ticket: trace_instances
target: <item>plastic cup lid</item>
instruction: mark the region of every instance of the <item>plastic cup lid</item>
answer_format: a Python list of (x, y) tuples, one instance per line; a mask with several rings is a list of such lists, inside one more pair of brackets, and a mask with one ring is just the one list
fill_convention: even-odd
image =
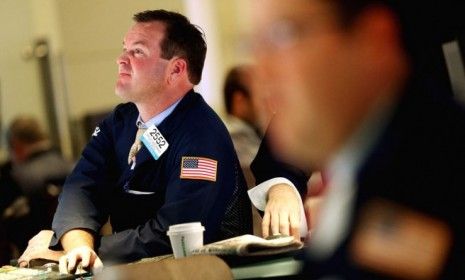
[(187, 223), (172, 225), (169, 228), (168, 232), (176, 232), (192, 231), (204, 230), (204, 228), (201, 224), (200, 222), (190, 222), (192, 223)]

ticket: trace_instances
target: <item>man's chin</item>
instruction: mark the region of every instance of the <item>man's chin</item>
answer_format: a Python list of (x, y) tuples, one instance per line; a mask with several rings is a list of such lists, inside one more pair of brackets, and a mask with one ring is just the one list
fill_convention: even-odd
[(115, 90), (115, 94), (119, 97), (124, 101), (126, 102), (130, 102), (131, 101), (129, 97), (129, 94), (127, 92), (117, 88)]

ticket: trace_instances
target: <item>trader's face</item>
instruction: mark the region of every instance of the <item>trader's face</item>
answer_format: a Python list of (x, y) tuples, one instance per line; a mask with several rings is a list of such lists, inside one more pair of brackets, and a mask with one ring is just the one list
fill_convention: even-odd
[(253, 2), (258, 5), (255, 9), (256, 31), (254, 49), (260, 76), (266, 81), (268, 96), (276, 106), (277, 111), (273, 120), (272, 141), (278, 151), (296, 164), (304, 166), (323, 164), (339, 145), (350, 128), (345, 119), (351, 112), (352, 94), (358, 90), (358, 84), (362, 82), (358, 72), (359, 57), (356, 35), (341, 29), (327, 1), (315, 0), (258, 0)]
[(118, 70), (118, 77), (115, 88), (116, 94), (123, 98), (124, 100), (136, 103), (143, 102), (159, 92), (165, 87), (166, 75), (166, 71), (169, 60), (161, 58), (161, 52), (160, 43), (164, 37), (165, 27), (163, 23), (154, 21), (156, 22), (137, 23), (132, 26), (125, 36), (123, 43), (123, 53), (117, 58)]

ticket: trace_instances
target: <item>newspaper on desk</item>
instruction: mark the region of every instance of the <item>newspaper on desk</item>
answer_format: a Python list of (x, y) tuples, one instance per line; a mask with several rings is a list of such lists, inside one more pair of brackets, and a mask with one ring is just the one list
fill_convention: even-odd
[(59, 272), (58, 263), (50, 260), (44, 259), (38, 259), (33, 259), (28, 262), (28, 267), (22, 267), (7, 265), (0, 267), (0, 280), (66, 280), (70, 279), (91, 280), (93, 275), (92, 273), (87, 271), (83, 269), (80, 262), (74, 274), (65, 274)]
[(0, 267), (0, 280), (42, 280), (46, 279), (55, 280), (60, 280), (75, 279), (74, 275), (68, 274), (61, 274), (58, 272), (41, 269), (26, 268), (22, 268), (11, 266), (7, 265)]
[(303, 247), (303, 243), (295, 239), (291, 236), (284, 236), (272, 239), (266, 239), (248, 234), (208, 244), (198, 249), (192, 251), (192, 255), (228, 255), (251, 256), (261, 256), (278, 254), (299, 249)]

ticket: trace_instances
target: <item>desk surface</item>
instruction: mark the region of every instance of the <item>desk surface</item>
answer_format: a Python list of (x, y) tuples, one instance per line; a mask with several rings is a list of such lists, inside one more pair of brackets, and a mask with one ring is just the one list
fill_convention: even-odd
[(4, 266), (0, 268), (0, 280), (41, 280), (45, 279), (56, 280), (63, 280), (74, 279), (73, 275), (67, 275), (58, 273), (58, 272), (42, 269), (22, 268), (10, 266)]
[(291, 257), (285, 257), (283, 258), (279, 258), (277, 259), (264, 261), (251, 264), (243, 265), (231, 268), (231, 270), (234, 279), (264, 278), (269, 277), (287, 276), (296, 275), (300, 272), (303, 266), (303, 262), (301, 260), (297, 260)]
[[(258, 278), (277, 277), (297, 275), (302, 270), (303, 262), (290, 255), (277, 255), (276, 257), (268, 256), (263, 259), (259, 258), (255, 260), (246, 259), (245, 263), (241, 258), (232, 261), (227, 259), (222, 262), (220, 257), (213, 256), (209, 256), (214, 258), (209, 263), (210, 266), (216, 263), (215, 267), (219, 267), (223, 266), (226, 274), (229, 269), (234, 279), (243, 279)], [(191, 258), (189, 257), (177, 260), (173, 259), (172, 255), (166, 255), (153, 258), (148, 258), (132, 264), (115, 266), (119, 270), (115, 270), (111, 267), (106, 267), (107, 272), (116, 271), (123, 272), (128, 272), (131, 274), (140, 270), (153, 274), (157, 269), (159, 273), (163, 273), (163, 268), (170, 266), (176, 270), (178, 269), (180, 264), (184, 268)], [(74, 275), (65, 275), (54, 272), (47, 272), (43, 270), (33, 269), (22, 269), (10, 267), (8, 270), (3, 269), (3, 273), (0, 273), (0, 280), (7, 279), (27, 279), (22, 277), (27, 275), (30, 280), (39, 279), (74, 279)], [(38, 278), (29, 278), (33, 273), (37, 273)], [(149, 279), (156, 279), (147, 274), (142, 274)], [(96, 275), (98, 279), (105, 279), (104, 275)], [(94, 278), (93, 277), (87, 277), (83, 279), (89, 280)], [(156, 278), (159, 278), (159, 274), (155, 273)], [(161, 263), (165, 263), (165, 266), (161, 267)], [(195, 265), (195, 261), (190, 263)], [(171, 279), (167, 274), (167, 278)], [(228, 265), (227, 267), (224, 262)], [(8, 271), (11, 273), (6, 273)]]

